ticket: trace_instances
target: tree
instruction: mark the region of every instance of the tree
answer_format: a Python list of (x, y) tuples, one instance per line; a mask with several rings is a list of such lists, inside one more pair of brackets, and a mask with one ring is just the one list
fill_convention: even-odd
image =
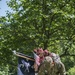
[[(75, 1), (73, 0), (41, 0), (11, 0), (8, 2), (8, 6), (13, 10), (13, 13), (9, 12), (7, 12), (7, 16), (4, 18), (3, 17), (3, 22), (1, 24), (1, 31), (0, 33), (2, 38), (0, 39), (1, 43), (0, 43), (1, 45), (0, 52), (4, 58), (5, 60), (9, 58), (11, 59), (14, 56), (11, 56), (12, 52), (12, 50), (16, 49), (18, 51), (23, 53), (27, 53), (31, 52), (34, 48), (38, 47), (42, 47), (44, 49), (48, 49), (53, 52), (59, 53), (61, 57), (68, 56), (75, 56), (75, 50), (74, 52), (75, 45), (74, 47), (75, 41), (75, 27), (74, 23), (75, 17), (75, 9), (74, 11), (75, 5)], [(63, 62), (65, 62), (65, 59), (63, 59)], [(9, 55), (9, 56), (6, 55), (10, 54)], [(75, 59), (75, 57), (72, 58)], [(67, 60), (66, 62), (68, 62)], [(8, 60), (7, 61), (8, 63)]]
[(73, 68), (69, 69), (68, 74), (71, 75), (75, 75), (75, 70), (74, 72), (75, 67), (75, 65)]

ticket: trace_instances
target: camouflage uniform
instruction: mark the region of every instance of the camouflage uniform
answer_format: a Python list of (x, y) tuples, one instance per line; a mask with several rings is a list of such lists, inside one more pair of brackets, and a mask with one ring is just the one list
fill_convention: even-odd
[(45, 58), (39, 69), (38, 75), (52, 75), (50, 74), (53, 66), (52, 67), (53, 64), (52, 63), (53, 61), (51, 57), (49, 56), (45, 57)]
[(45, 58), (42, 64), (39, 69), (38, 75), (66, 75), (65, 72), (65, 68), (63, 63), (61, 62), (55, 62), (53, 65), (53, 61), (51, 57), (49, 56), (45, 57)]
[(59, 63), (55, 62), (53, 69), (52, 73), (53, 72), (55, 73), (51, 75), (66, 75), (65, 67), (63, 63), (61, 62), (57, 62)]

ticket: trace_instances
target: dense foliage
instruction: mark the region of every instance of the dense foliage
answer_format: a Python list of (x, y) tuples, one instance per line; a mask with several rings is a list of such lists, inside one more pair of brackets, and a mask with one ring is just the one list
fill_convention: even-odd
[[(65, 64), (67, 72), (71, 67), (73, 67), (75, 64), (75, 45), (75, 11), (75, 0), (40, 0), (9, 0), (11, 1), (7, 2), (8, 6), (14, 11), (12, 12), (7, 11), (7, 15), (2, 17), (0, 17), (0, 61), (1, 59), (0, 63), (2, 66), (9, 65), (10, 71), (8, 71), (15, 74), (16, 72), (17, 71), (13, 69), (16, 64), (17, 66), (17, 59), (12, 53), (13, 50), (15, 50), (19, 52), (26, 53), (31, 53), (31, 52), (34, 48), (41, 47), (44, 49), (47, 49), (53, 52), (58, 53), (61, 57), (63, 63)], [(71, 70), (70, 71), (71, 73)]]

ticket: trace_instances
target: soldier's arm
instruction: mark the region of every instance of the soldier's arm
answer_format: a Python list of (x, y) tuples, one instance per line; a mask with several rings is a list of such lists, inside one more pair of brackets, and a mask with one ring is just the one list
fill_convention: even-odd
[(66, 72), (64, 64), (61, 62), (60, 74), (61, 75), (66, 75)]

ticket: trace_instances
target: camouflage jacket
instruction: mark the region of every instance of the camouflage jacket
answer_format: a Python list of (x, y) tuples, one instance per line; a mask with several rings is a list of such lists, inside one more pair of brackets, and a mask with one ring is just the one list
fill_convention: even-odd
[(39, 69), (38, 75), (66, 75), (65, 72), (65, 67), (63, 63), (62, 62), (54, 63), (53, 62), (52, 58), (49, 56), (45, 57), (45, 58)]

